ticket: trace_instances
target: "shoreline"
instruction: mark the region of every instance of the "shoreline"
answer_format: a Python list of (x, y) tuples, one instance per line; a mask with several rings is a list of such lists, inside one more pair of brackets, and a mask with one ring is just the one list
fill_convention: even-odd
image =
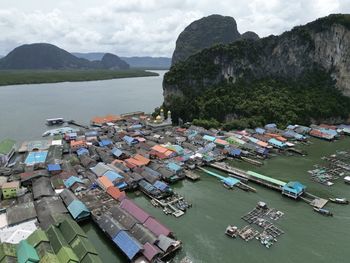
[(149, 77), (158, 76), (160, 75), (155, 72), (151, 71), (136, 69), (135, 70), (131, 69), (132, 70), (120, 70), (116, 71), (106, 70), (4, 70), (0, 70), (0, 87), (3, 86), (21, 85), (53, 83), (74, 82), (94, 81), (127, 78)]

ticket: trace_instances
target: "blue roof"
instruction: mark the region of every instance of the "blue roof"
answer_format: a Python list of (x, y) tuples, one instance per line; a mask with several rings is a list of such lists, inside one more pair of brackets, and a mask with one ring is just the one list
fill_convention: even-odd
[(115, 185), (118, 189), (122, 190), (126, 188), (128, 186), (126, 182), (120, 182)]
[(64, 185), (67, 187), (65, 188), (69, 188), (77, 182), (82, 183), (84, 182), (79, 178), (75, 176), (73, 176), (69, 177), (66, 181), (65, 179)]
[(89, 210), (85, 205), (84, 203), (83, 203), (79, 200), (76, 199), (72, 201), (72, 202), (67, 208), (74, 219), (81, 219), (86, 217), (90, 215), (90, 211)]
[(60, 164), (48, 164), (47, 168), (49, 172), (50, 171), (61, 171), (61, 167)]
[(114, 171), (110, 171), (112, 170), (108, 171), (105, 173), (104, 174), (111, 182), (115, 181), (117, 179), (124, 178), (123, 176)]
[(265, 129), (259, 128), (257, 128), (255, 129), (256, 133), (260, 134), (264, 134), (265, 133)]
[(86, 133), (85, 131), (85, 136), (88, 137), (93, 137), (98, 136), (98, 132), (96, 131), (87, 131)]
[(78, 156), (80, 156), (85, 154), (89, 154), (89, 153), (88, 149), (84, 148), (80, 148), (76, 151)]
[(206, 135), (204, 135), (203, 138), (204, 140), (211, 141), (211, 142), (215, 141), (216, 138), (212, 136)]
[(170, 162), (172, 163), (167, 164), (167, 168), (172, 171), (176, 172), (181, 170), (182, 169), (181, 166), (180, 166), (175, 163)]
[(124, 153), (119, 149), (117, 148), (113, 148), (112, 151), (111, 151), (114, 156), (119, 157)]
[(265, 129), (273, 129), (277, 128), (277, 125), (274, 123), (269, 123), (271, 124), (266, 124), (265, 127)]
[[(38, 262), (39, 262), (40, 259), (36, 251), (33, 246), (30, 245), (27, 241), (28, 240), (21, 240), (17, 247), (17, 262), (21, 263)], [(6, 261), (4, 257), (4, 262)]]
[(108, 139), (104, 139), (99, 142), (99, 146), (102, 147), (107, 146), (112, 144), (112, 141)]
[(132, 125), (128, 128), (131, 129), (141, 129), (142, 127), (142, 125), (140, 124), (136, 124)]
[(70, 132), (72, 133), (67, 133), (66, 135), (72, 138), (73, 137), (77, 137), (77, 133), (75, 132)]
[(231, 177), (227, 177), (223, 179), (222, 182), (231, 187), (235, 185), (241, 181), (239, 180)]
[(241, 154), (241, 150), (240, 149), (232, 148), (229, 150), (229, 155), (234, 156), (240, 156)]
[(283, 186), (283, 190), (288, 190), (286, 191), (292, 192), (296, 194), (299, 194), (303, 192), (306, 188), (306, 186), (302, 184), (301, 183), (296, 181), (291, 181), (293, 182), (290, 182)]
[(125, 135), (123, 138), (124, 141), (130, 145), (132, 144), (136, 144), (138, 141), (132, 137)]
[(157, 180), (153, 185), (153, 186), (162, 191), (166, 191), (169, 187), (167, 184), (161, 181)]
[(123, 230), (121, 230), (113, 239), (113, 241), (124, 253), (131, 261), (135, 256), (137, 254), (141, 251), (142, 247), (142, 245), (130, 235), (129, 234), (129, 233)]

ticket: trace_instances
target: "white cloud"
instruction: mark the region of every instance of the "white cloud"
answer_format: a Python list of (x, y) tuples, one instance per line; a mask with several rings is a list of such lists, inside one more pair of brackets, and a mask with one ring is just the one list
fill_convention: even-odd
[(293, 0), (289, 1), (279, 0), (234, 0), (224, 0), (216, 1), (214, 5), (212, 0), (130, 0), (126, 1), (120, 0), (101, 1), (97, 0), (60, 0), (59, 2), (51, 0), (0, 0), (0, 54), (5, 54), (20, 44), (38, 42), (48, 42), (70, 51), (92, 52), (96, 51), (111, 52), (121, 55), (136, 55), (171, 56), (174, 48), (176, 39), (180, 32), (192, 21), (213, 13), (232, 16), (236, 19), (240, 33), (250, 30), (254, 31), (261, 36), (266, 36), (270, 34), (280, 34), (296, 25), (300, 25), (331, 13), (343, 13), (350, 12), (350, 0)]

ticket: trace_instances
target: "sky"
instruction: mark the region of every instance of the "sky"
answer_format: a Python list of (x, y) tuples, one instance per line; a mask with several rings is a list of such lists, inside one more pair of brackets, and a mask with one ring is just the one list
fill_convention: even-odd
[(171, 57), (177, 37), (186, 26), (193, 21), (212, 14), (219, 14), (234, 17), (237, 23), (239, 32), (254, 31), (261, 37), (267, 36), (271, 34), (277, 35), (296, 26), (309, 22), (332, 13), (350, 13), (350, 0), (221, 0), (217, 1), (209, 0), (0, 0), (0, 55), (5, 55), (17, 46), (24, 44), (42, 42), (54, 44), (70, 52), (111, 52), (121, 56), (164, 56)]

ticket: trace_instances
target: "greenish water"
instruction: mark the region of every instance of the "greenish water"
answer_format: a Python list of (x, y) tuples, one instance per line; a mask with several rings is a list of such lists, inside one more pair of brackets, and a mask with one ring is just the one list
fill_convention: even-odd
[[(315, 213), (307, 204), (289, 199), (276, 192), (251, 184), (258, 189), (258, 193), (247, 193), (237, 189), (228, 191), (214, 178), (201, 173), (202, 179), (195, 183), (184, 181), (174, 185), (175, 189), (193, 203), (193, 207), (181, 218), (168, 217), (159, 209), (154, 208), (146, 198), (131, 196), (142, 207), (174, 231), (177, 237), (183, 241), (183, 249), (176, 255), (175, 262), (187, 256), (195, 262), (220, 263), (238, 262), (251, 263), (285, 263), (294, 262), (322, 263), (326, 262), (339, 263), (349, 262), (350, 252), (348, 248), (350, 241), (350, 207), (333, 204), (326, 205), (336, 215), (331, 219)], [(135, 78), (85, 82), (7, 86), (0, 87), (0, 140), (9, 137), (20, 141), (39, 137), (47, 128), (44, 124), (46, 118), (63, 116), (67, 119), (74, 119), (86, 124), (95, 115), (141, 110), (149, 111), (161, 104), (162, 98), (161, 82), (164, 71), (159, 71), (160, 77)], [(315, 140), (313, 145), (306, 147), (309, 155), (305, 157), (279, 157), (266, 161), (264, 166), (258, 167), (239, 162), (231, 162), (234, 166), (259, 172), (284, 180), (298, 180), (306, 184), (310, 192), (325, 197), (329, 195), (350, 198), (350, 186), (346, 185), (340, 180), (331, 188), (312, 182), (306, 172), (316, 163), (320, 163), (322, 156), (331, 154), (340, 149), (350, 149), (350, 137), (332, 143)], [(224, 236), (224, 230), (229, 223), (244, 227), (245, 222), (239, 218), (252, 209), (259, 200), (267, 202), (269, 206), (282, 210), (286, 214), (276, 224), (286, 232), (273, 247), (267, 249), (254, 240), (248, 243), (238, 239), (234, 240)], [(96, 247), (104, 262), (128, 262), (121, 253), (105, 236), (102, 232), (91, 223), (82, 226)]]
[[(184, 181), (174, 185), (175, 189), (193, 203), (193, 207), (182, 218), (177, 218), (163, 214), (161, 210), (153, 207), (146, 198), (133, 196), (134, 200), (147, 211), (173, 230), (178, 238), (183, 241), (183, 249), (175, 256), (175, 262), (179, 262), (186, 255), (195, 262), (215, 262), (278, 263), (282, 262), (287, 263), (303, 262), (318, 263), (329, 262), (340, 263), (347, 262), (350, 255), (349, 245), (350, 223), (350, 207), (333, 204), (328, 204), (327, 208), (334, 212), (334, 218), (325, 217), (314, 212), (310, 206), (301, 201), (295, 201), (283, 196), (279, 193), (253, 184), (250, 184), (257, 188), (257, 193), (248, 193), (238, 189), (232, 190), (227, 190), (214, 178), (201, 173), (201, 180), (195, 183)], [(338, 180), (334, 186), (328, 187), (312, 182), (306, 172), (316, 163), (320, 163), (322, 156), (331, 154), (340, 149), (350, 149), (350, 138), (346, 138), (333, 143), (313, 139), (314, 144), (306, 147), (309, 155), (305, 157), (298, 156), (292, 157), (278, 157), (266, 161), (264, 166), (258, 167), (235, 161), (230, 163), (234, 166), (263, 173), (270, 176), (284, 180), (298, 180), (306, 184), (310, 192), (326, 197), (330, 195), (345, 197), (350, 199), (350, 186), (344, 184), (342, 180)], [(246, 224), (240, 217), (252, 209), (258, 201), (264, 201), (270, 206), (285, 212), (284, 216), (275, 223), (285, 232), (269, 250), (254, 240), (247, 243), (240, 239), (230, 239), (223, 234), (227, 224), (234, 224), (242, 227)], [(108, 245), (109, 241), (100, 236), (100, 231), (89, 225), (84, 228), (99, 250), (105, 262), (126, 262), (126, 260), (118, 254), (111, 254), (111, 250), (117, 250)]]

